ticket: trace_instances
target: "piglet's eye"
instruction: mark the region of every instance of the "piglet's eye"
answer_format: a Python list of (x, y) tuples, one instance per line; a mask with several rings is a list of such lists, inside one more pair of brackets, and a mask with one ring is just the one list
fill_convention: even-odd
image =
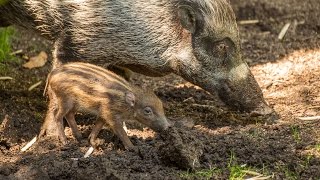
[(144, 110), (144, 114), (147, 115), (151, 115), (153, 112), (151, 108), (149, 107), (145, 107)]

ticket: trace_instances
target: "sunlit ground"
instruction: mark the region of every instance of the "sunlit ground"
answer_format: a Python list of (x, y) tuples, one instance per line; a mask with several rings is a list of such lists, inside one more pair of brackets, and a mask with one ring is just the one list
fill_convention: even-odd
[[(294, 124), (317, 123), (313, 121), (317, 121), (320, 123), (320, 77), (320, 52), (319, 48), (314, 50), (300, 50), (288, 55), (282, 59), (274, 63), (269, 63), (255, 66), (251, 69), (262, 88), (267, 101), (274, 106), (275, 110), (282, 116), (282, 121), (290, 126), (296, 125)], [(320, 145), (318, 144), (308, 146), (306, 150), (300, 151), (301, 155), (320, 157)], [(314, 134), (311, 136), (315, 142), (320, 142), (320, 129), (313, 129)], [(300, 120), (299, 117), (306, 117), (314, 120), (308, 121)], [(297, 133), (304, 133), (302, 131)]]
[(320, 96), (319, 92), (320, 80), (320, 49), (314, 50), (300, 50), (288, 55), (274, 63), (270, 63), (254, 66), (252, 70), (264, 93), (265, 97), (269, 103), (274, 104), (274, 108), (281, 114), (285, 116), (291, 115), (295, 117), (306, 116), (315, 116), (320, 115), (319, 111), (320, 109)]

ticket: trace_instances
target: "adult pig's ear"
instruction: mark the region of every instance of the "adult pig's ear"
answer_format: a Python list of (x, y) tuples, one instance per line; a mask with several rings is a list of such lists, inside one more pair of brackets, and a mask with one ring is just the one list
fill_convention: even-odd
[(195, 33), (196, 29), (196, 16), (195, 12), (191, 6), (187, 5), (182, 5), (178, 7), (178, 17), (183, 28), (191, 32), (191, 33)]
[(135, 105), (135, 100), (136, 102), (135, 97), (135, 95), (131, 92), (127, 92), (125, 96), (125, 99), (128, 104), (132, 107)]

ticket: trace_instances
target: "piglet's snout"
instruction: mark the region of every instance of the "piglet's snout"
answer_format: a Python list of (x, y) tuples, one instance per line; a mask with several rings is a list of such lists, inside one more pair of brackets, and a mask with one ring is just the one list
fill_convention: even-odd
[(152, 128), (156, 131), (158, 131), (158, 132), (167, 130), (168, 128), (172, 126), (168, 121), (166, 118), (162, 118), (164, 119), (159, 120), (158, 119), (154, 125), (154, 128)]

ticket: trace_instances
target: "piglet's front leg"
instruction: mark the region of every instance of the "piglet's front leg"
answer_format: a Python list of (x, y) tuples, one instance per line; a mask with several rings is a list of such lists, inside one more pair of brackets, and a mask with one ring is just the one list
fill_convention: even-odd
[(103, 144), (103, 140), (98, 140), (97, 137), (102, 128), (105, 123), (105, 121), (99, 118), (96, 122), (95, 125), (92, 130), (88, 138), (91, 145), (92, 146), (96, 148), (100, 145)]
[(128, 137), (124, 129), (123, 128), (123, 122), (120, 118), (120, 116), (116, 116), (110, 124), (111, 127), (114, 133), (119, 137), (122, 142), (124, 146), (127, 150), (135, 150), (135, 148), (134, 146)]

